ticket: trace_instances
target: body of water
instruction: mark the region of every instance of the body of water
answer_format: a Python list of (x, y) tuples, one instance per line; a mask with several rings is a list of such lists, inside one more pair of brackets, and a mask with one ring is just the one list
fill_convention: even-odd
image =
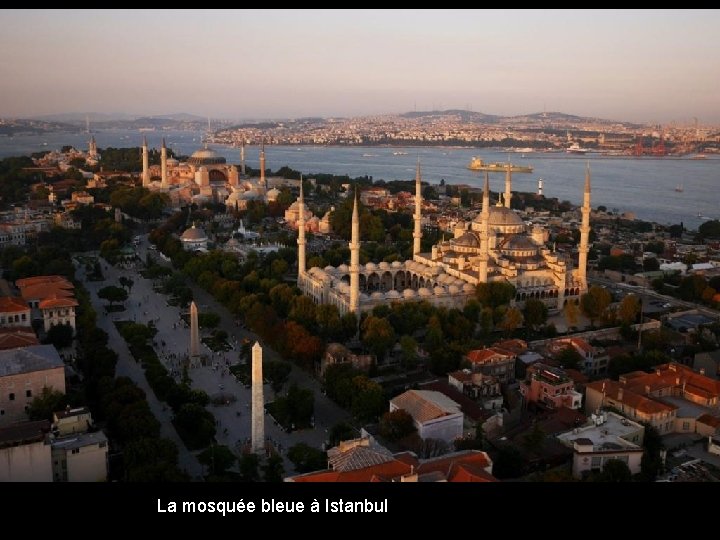
[[(667, 158), (626, 158), (595, 155), (578, 156), (564, 153), (508, 153), (497, 150), (447, 147), (334, 147), (312, 146), (267, 146), (266, 150), (267, 166), (274, 170), (286, 165), (305, 174), (319, 173), (346, 174), (352, 177), (368, 175), (376, 180), (413, 179), (417, 157), (421, 159), (423, 179), (436, 184), (443, 178), (447, 183), (481, 186), (484, 173), (470, 171), (466, 167), (474, 155), (490, 162), (510, 159), (514, 164), (534, 166), (533, 174), (513, 173), (513, 188), (520, 191), (536, 192), (538, 179), (543, 179), (545, 196), (581, 204), (585, 165), (590, 162), (592, 173), (592, 203), (594, 207), (601, 205), (623, 212), (634, 212), (638, 218), (669, 224), (683, 222), (687, 228), (695, 228), (707, 219), (720, 219), (720, 159), (709, 157), (703, 160)], [(100, 148), (140, 146), (144, 134), (150, 147), (159, 147), (162, 137), (176, 153), (188, 155), (201, 146), (202, 134), (183, 131), (155, 131), (105, 130), (93, 134)], [(51, 133), (53, 134), (0, 137), (0, 157), (30, 154), (37, 151), (58, 149), (66, 144), (86, 150), (89, 135), (85, 133)], [(239, 148), (212, 146), (231, 163), (239, 163)], [(257, 169), (259, 151), (257, 147), (246, 147), (246, 164)], [(490, 173), (492, 190), (504, 190), (504, 173)], [(682, 186), (682, 192), (676, 191), (676, 186)]]

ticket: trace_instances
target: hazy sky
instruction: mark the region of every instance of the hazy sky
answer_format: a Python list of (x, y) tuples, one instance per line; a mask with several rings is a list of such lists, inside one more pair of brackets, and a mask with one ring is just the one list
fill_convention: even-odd
[(188, 11), (1, 11), (0, 16), (0, 116), (23, 116), (67, 112), (125, 112), (135, 114), (161, 114), (183, 112), (229, 118), (269, 118), (391, 113), (436, 108), (466, 108), (494, 114), (523, 114), (545, 110), (628, 120), (656, 122), (720, 121), (720, 11)]

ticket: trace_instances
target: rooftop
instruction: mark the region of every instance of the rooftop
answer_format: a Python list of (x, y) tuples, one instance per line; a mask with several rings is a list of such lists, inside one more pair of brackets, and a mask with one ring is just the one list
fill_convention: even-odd
[(44, 441), (45, 435), (50, 429), (50, 423), (46, 420), (40, 421), (22, 422), (11, 425), (0, 429), (0, 448), (15, 446), (35, 442), (39, 442)]
[(421, 423), (461, 412), (460, 407), (457, 403), (440, 392), (427, 390), (409, 390), (392, 399), (391, 402), (396, 408), (402, 409), (412, 416), (414, 420)]
[(107, 442), (108, 439), (102, 431), (88, 433), (74, 434), (71, 436), (57, 439), (52, 442), (53, 449), (62, 448), (69, 450), (75, 449)]
[(26, 302), (21, 298), (3, 296), (5, 297), (0, 297), (0, 313), (20, 312), (29, 311), (30, 309)]
[(558, 439), (570, 447), (574, 443), (581, 445), (593, 445), (593, 452), (608, 451), (623, 449), (630, 450), (642, 450), (639, 446), (623, 438), (644, 431), (643, 426), (612, 412), (601, 413), (604, 420), (599, 425), (591, 419), (592, 424), (557, 435)]
[(64, 364), (57, 351), (53, 345), (32, 345), (27, 347), (0, 351), (0, 377), (64, 367)]

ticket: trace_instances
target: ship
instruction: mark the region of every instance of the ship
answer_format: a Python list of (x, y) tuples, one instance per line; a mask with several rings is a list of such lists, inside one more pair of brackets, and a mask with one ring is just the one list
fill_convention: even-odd
[(473, 157), (467, 168), (474, 171), (501, 172), (507, 171), (509, 164), (511, 172), (526, 173), (533, 173), (533, 166), (523, 166), (499, 162), (484, 162), (480, 157)]
[(575, 142), (565, 150), (569, 153), (583, 154), (587, 153), (590, 149), (582, 148), (580, 147), (579, 143)]

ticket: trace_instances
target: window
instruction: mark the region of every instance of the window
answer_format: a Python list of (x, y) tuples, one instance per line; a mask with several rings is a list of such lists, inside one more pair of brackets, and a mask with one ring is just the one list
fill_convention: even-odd
[(9, 396), (9, 401), (14, 401), (15, 399), (15, 393), (10, 393)]
[(5, 415), (5, 411), (4, 409), (0, 409), (0, 416), (4, 416)]
[(72, 454), (79, 454), (80, 450), (79, 448), (76, 448), (72, 449)]
[(31, 396), (32, 398), (32, 391), (33, 390), (30, 389), (26, 390), (26, 397), (30, 398)]
[(690, 429), (690, 422), (688, 421), (684, 421), (682, 427), (683, 431), (689, 431)]
[(27, 317), (25, 313), (23, 313), (22, 316), (22, 321), (26, 321)]
[(594, 468), (598, 468), (601, 466), (602, 460), (601, 456), (593, 456), (591, 459), (591, 467)]
[(103, 448), (107, 446), (107, 442), (105, 441), (103, 441), (99, 443), (99, 448)]

